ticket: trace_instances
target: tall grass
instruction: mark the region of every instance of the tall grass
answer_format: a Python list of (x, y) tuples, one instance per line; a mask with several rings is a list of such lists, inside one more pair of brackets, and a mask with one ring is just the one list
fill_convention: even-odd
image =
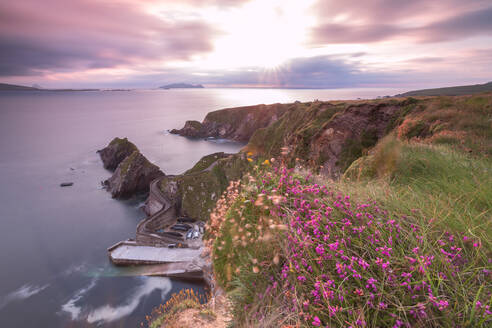
[(326, 326), (379, 327), (439, 327), (446, 326), (475, 327), (486, 326), (491, 323), (492, 289), (491, 279), (492, 263), (490, 228), (491, 203), (490, 162), (470, 158), (445, 147), (415, 145), (388, 138), (383, 141), (369, 157), (354, 164), (343, 181), (335, 182), (311, 177), (300, 171), (290, 171), (282, 166), (272, 168), (268, 165), (261, 165), (241, 182), (233, 185), (217, 207), (211, 225), (210, 241), (213, 245), (214, 269), (219, 281), (228, 291), (234, 305), (234, 324), (239, 327)]
[(417, 209), (433, 224), (458, 231), (470, 233), (483, 240), (491, 250), (492, 230), (492, 160), (486, 157), (478, 158), (473, 158), (468, 155), (441, 145), (430, 145), (402, 142), (390, 136), (380, 142), (368, 157), (360, 159), (346, 172), (344, 180), (338, 183), (338, 188), (348, 193), (377, 200), (396, 213), (403, 213)]

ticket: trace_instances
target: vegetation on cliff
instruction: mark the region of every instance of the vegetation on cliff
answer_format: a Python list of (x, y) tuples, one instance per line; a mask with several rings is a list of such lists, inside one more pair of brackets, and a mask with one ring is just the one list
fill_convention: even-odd
[[(278, 120), (254, 133), (244, 151), (257, 160), (248, 174), (231, 183), (214, 208), (207, 225), (208, 245), (211, 249), (216, 278), (232, 301), (233, 315), (231, 327), (443, 327), (486, 327), (492, 323), (492, 161), (492, 93), (472, 96), (393, 99), (367, 101), (294, 103)], [(326, 170), (326, 162), (338, 171), (338, 175)], [(210, 161), (205, 160), (198, 167), (206, 167)]]
[(466, 95), (475, 93), (492, 92), (492, 82), (487, 82), (489, 83), (472, 85), (459, 86), (440, 88), (429, 89), (417, 90), (404, 93), (396, 96), (404, 97), (411, 96), (443, 96)]
[(131, 142), (126, 138), (120, 138), (116, 137), (104, 148), (98, 151), (102, 161), (105, 168), (111, 170), (115, 170), (118, 165), (126, 158), (139, 149)]
[(227, 187), (229, 181), (239, 179), (251, 167), (244, 154), (234, 154), (216, 153), (204, 157), (192, 168), (181, 175), (165, 177), (161, 183), (161, 190), (167, 197), (175, 203), (181, 215), (200, 220), (207, 221), (214, 206), (221, 195)]
[[(366, 184), (335, 182), (310, 175), (300, 167), (289, 170), (285, 167), (259, 167), (221, 200), (211, 218), (209, 230), (216, 276), (234, 302), (234, 325), (245, 327), (315, 326), (390, 327), (425, 326), (486, 326), (491, 320), (492, 266), (490, 228), (492, 181), (484, 169), (490, 170), (492, 165), (471, 167), (472, 173), (462, 176), (462, 171), (456, 172), (454, 178), (463, 181), (472, 176), (486, 179), (480, 182), (478, 201), (474, 194), (464, 195), (461, 204), (449, 207), (456, 199), (454, 181), (442, 174), (437, 174), (433, 165), (438, 165), (424, 149), (423, 155), (430, 160), (429, 171), (415, 183), (428, 185), (417, 191), (416, 197), (397, 202), (403, 195), (399, 186), (386, 185), (385, 193), (369, 193)], [(413, 174), (394, 170), (396, 184), (405, 184), (407, 188), (418, 187), (403, 179)], [(439, 189), (441, 196), (425, 200), (424, 195), (430, 196)], [(429, 149), (439, 152), (444, 149)]]

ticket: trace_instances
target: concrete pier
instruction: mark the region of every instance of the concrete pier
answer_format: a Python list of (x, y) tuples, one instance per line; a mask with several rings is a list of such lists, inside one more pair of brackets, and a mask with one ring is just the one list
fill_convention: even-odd
[(176, 248), (156, 247), (133, 244), (122, 243), (109, 251), (109, 256), (112, 262), (117, 265), (157, 264), (168, 263), (190, 262), (199, 257), (202, 251), (201, 249), (181, 248)]
[[(149, 217), (141, 221), (137, 226), (136, 236), (135, 240), (128, 240), (122, 241), (108, 248), (108, 254), (112, 264), (124, 266), (132, 266), (131, 270), (133, 274), (166, 276), (184, 279), (204, 279), (203, 269), (204, 261), (200, 256), (203, 249), (202, 234), (200, 233), (198, 238), (190, 239), (185, 238), (185, 233), (178, 234), (170, 229), (177, 221), (175, 208), (159, 188), (161, 179), (156, 179), (150, 185), (148, 213)], [(198, 231), (199, 223), (195, 223), (193, 230)]]

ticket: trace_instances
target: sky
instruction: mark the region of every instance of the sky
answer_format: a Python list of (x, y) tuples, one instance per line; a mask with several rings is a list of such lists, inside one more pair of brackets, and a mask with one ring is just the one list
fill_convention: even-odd
[(47, 87), (62, 87), (151, 88), (170, 83), (200, 83), (208, 87), (261, 87), (328, 88), (379, 87), (417, 88), (492, 82), (492, 0), (210, 0), (0, 0), (0, 82)]

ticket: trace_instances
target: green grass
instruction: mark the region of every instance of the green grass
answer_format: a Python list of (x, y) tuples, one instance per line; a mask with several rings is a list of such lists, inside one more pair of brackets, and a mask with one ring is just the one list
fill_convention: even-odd
[[(492, 233), (492, 160), (485, 158), (475, 158), (445, 146), (427, 145), (401, 142), (389, 137), (379, 144), (368, 158), (360, 160), (347, 170), (344, 182), (340, 182), (340, 186), (348, 192), (372, 198), (380, 201), (393, 210), (401, 213), (419, 209), (429, 220), (434, 219), (436, 224), (459, 231), (468, 232), (480, 237), (491, 247)], [(387, 168), (383, 166), (391, 162)]]
[(492, 91), (492, 82), (474, 85), (460, 86), (443, 88), (427, 89), (412, 91), (399, 95), (402, 96), (444, 96), (449, 95), (447, 96), (458, 95), (466, 95), (476, 93), (488, 92)]
[[(281, 175), (262, 165), (242, 180), (241, 186), (228, 193), (229, 197), (218, 204), (211, 234), (213, 242), (214, 269), (219, 282), (227, 291), (233, 303), (234, 327), (276, 327), (286, 324), (312, 327), (313, 318), (318, 317), (323, 323), (338, 326), (364, 319), (368, 327), (393, 326), (395, 322), (394, 315), (419, 327), (435, 327), (456, 324), (468, 327), (485, 327), (489, 322), (482, 309), (479, 315), (474, 305), (478, 299), (492, 307), (490, 282), (483, 281), (483, 269), (492, 270), (492, 265), (486, 260), (491, 258), (492, 240), (492, 161), (485, 157), (477, 158), (443, 145), (428, 145), (398, 141), (394, 136), (388, 136), (379, 143), (369, 155), (356, 161), (340, 181), (332, 181), (316, 175), (313, 181), (305, 180), (310, 171), (299, 171), (291, 176), (307, 191), (299, 196), (291, 193), (276, 207), (273, 196), (285, 195), (286, 189), (278, 188)], [(336, 279), (335, 262), (320, 267), (319, 256), (313, 249), (324, 240), (317, 240), (297, 250), (313, 269), (309, 271), (302, 266), (297, 271), (292, 263), (292, 247), (287, 241), (286, 235), (305, 241), (306, 225), (300, 230), (285, 230), (275, 228), (296, 216), (304, 216), (305, 212), (295, 207), (294, 199), (310, 202), (312, 211), (318, 209), (314, 199), (319, 198), (320, 204), (337, 204), (339, 195), (349, 195), (353, 209), (358, 204), (377, 204), (375, 212), (366, 210), (382, 222), (364, 233), (368, 236), (377, 232), (384, 241), (393, 235), (393, 254), (391, 266), (398, 275), (410, 271), (405, 258), (413, 255), (412, 249), (419, 247), (424, 254), (435, 257), (434, 265), (420, 278), (414, 273), (413, 284), (429, 283), (434, 296), (449, 303), (442, 311), (428, 302), (425, 292), (415, 302), (404, 288), (389, 287), (383, 272), (371, 266), (370, 271), (361, 271), (363, 284), (359, 286), (355, 280)], [(313, 301), (311, 293), (321, 274), (328, 274), (339, 287), (334, 292), (345, 296), (344, 302), (336, 300), (316, 305), (301, 306), (302, 302)], [(453, 234), (456, 244), (463, 249), (462, 254), (467, 261), (457, 274), (440, 252), (439, 242)], [(353, 296), (352, 289), (364, 289), (365, 281), (375, 276), (380, 284), (376, 302), (388, 304), (388, 309), (373, 309), (364, 304), (367, 294), (361, 299)], [(352, 238), (349, 246), (344, 247), (345, 255), (365, 258), (370, 263), (381, 254), (364, 239)], [(425, 319), (414, 319), (409, 311), (419, 307), (418, 302), (424, 302), (429, 316)], [(404, 233), (398, 234), (386, 229), (384, 223), (391, 218), (397, 221)], [(308, 191), (320, 185), (327, 185), (333, 192), (323, 196)], [(329, 305), (347, 309), (333, 317), (327, 316)], [(287, 280), (281, 280), (281, 269), (290, 265)], [(338, 229), (330, 232), (339, 234), (339, 238), (346, 238), (349, 233)], [(478, 248), (462, 240), (462, 235), (472, 239)], [(345, 220), (347, 213), (340, 211), (336, 220)], [(281, 287), (272, 288), (272, 281), (277, 281)], [(306, 282), (298, 282), (299, 275), (307, 278)], [(325, 246), (337, 239), (328, 239)], [(307, 215), (305, 225), (312, 221)], [(281, 259), (277, 262), (273, 261), (275, 256)]]

